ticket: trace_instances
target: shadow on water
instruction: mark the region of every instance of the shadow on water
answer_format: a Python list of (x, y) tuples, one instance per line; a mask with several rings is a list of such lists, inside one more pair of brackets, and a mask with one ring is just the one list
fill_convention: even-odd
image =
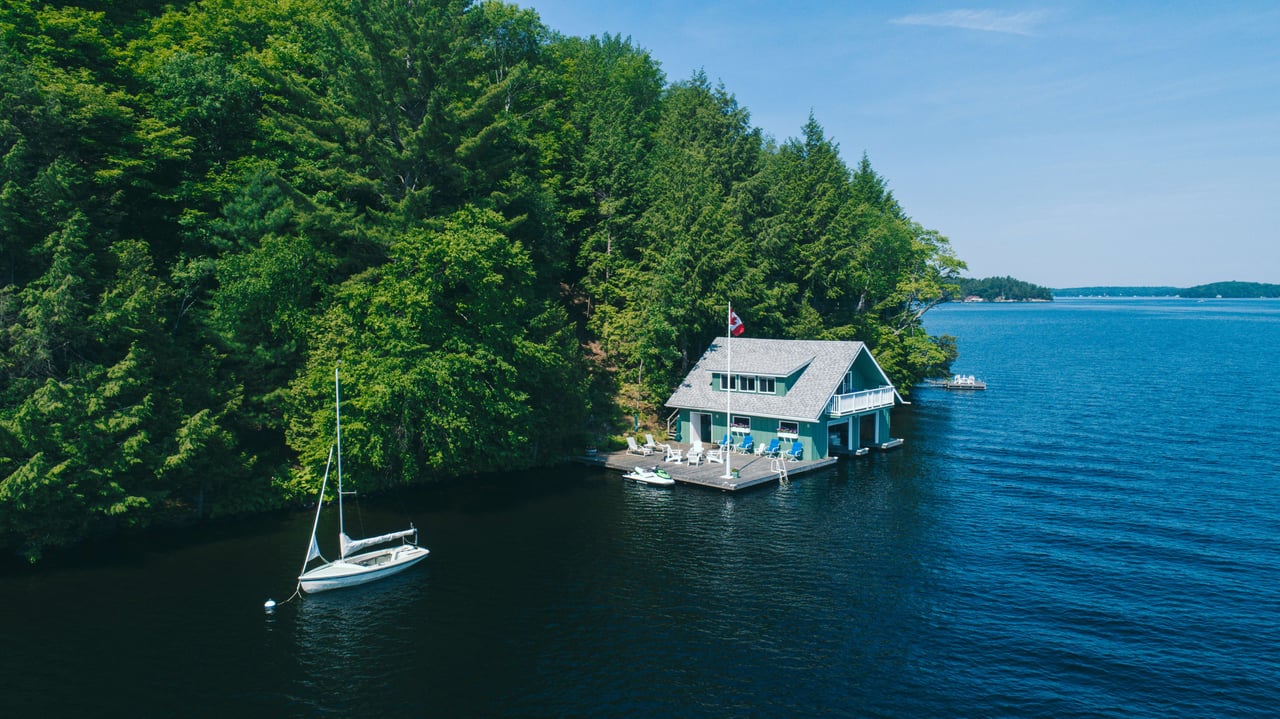
[[(38, 563), (33, 564), (15, 554), (0, 555), (0, 577), (29, 577), (83, 569), (141, 567), (158, 554), (196, 550), (202, 546), (275, 537), (284, 532), (295, 531), (300, 517), (311, 518), (315, 506), (312, 502), (309, 507), (279, 510), (252, 516), (223, 518), (175, 527), (155, 527), (140, 531), (123, 530), (116, 534), (88, 540), (72, 547), (46, 549)], [(514, 473), (499, 473), (453, 478), (361, 497), (353, 507), (353, 514), (367, 510), (375, 516), (393, 515), (397, 512), (434, 511), (469, 513), (518, 506), (525, 502), (575, 491), (592, 470), (575, 464), (566, 465)], [(299, 541), (305, 543), (307, 529)]]
[(595, 469), (567, 462), (560, 465), (514, 472), (480, 474), (412, 487), (381, 495), (372, 500), (380, 507), (430, 507), (438, 510), (467, 514), (514, 508), (527, 502), (553, 498), (580, 490), (584, 480), (598, 475)]
[(0, 555), (0, 578), (30, 576), (92, 568), (137, 566), (145, 564), (158, 553), (188, 550), (204, 545), (241, 541), (247, 538), (274, 536), (293, 523), (300, 510), (281, 510), (248, 517), (224, 518), (175, 527), (155, 527), (140, 531), (124, 530), (115, 535), (98, 537), (70, 547), (46, 549), (38, 563), (33, 564), (15, 554)]

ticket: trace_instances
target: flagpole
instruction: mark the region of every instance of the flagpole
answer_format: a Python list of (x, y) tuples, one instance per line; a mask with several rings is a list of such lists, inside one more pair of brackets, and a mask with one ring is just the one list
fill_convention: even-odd
[(731, 358), (732, 320), (733, 314), (731, 301), (728, 302), (726, 341), (727, 354), (726, 367), (726, 436), (729, 441), (728, 447), (724, 448), (725, 466), (724, 479), (731, 479), (731, 460), (733, 444), (732, 431), (731, 400), (733, 388), (731, 369)]

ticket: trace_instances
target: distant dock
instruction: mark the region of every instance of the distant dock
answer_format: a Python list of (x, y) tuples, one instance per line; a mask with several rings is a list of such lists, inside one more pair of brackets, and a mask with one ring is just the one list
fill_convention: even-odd
[(973, 375), (957, 375), (945, 381), (941, 384), (945, 389), (952, 390), (984, 390), (988, 387), (983, 380), (978, 379)]

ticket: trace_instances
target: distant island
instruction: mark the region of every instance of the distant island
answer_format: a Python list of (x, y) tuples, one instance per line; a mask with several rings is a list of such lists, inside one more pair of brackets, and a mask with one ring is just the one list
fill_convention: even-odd
[(1052, 290), (1053, 295), (1059, 297), (1171, 297), (1196, 298), (1280, 298), (1280, 284), (1274, 284), (1230, 281), (1213, 283), (1186, 288), (1163, 286), (1135, 287), (1111, 286), (1060, 288)]
[(959, 295), (951, 297), (951, 301), (974, 302), (1004, 302), (1053, 301), (1055, 290), (1006, 276), (977, 279), (971, 278), (959, 278)]

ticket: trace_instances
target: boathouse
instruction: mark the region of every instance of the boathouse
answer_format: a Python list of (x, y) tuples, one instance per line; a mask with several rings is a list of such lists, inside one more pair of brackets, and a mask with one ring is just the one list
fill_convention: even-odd
[(890, 437), (890, 409), (903, 400), (863, 342), (854, 341), (830, 341), (733, 338), (731, 349), (723, 337), (714, 341), (666, 403), (673, 413), (679, 439), (690, 442), (720, 443), (727, 434), (737, 446), (749, 434), (758, 450), (777, 438), (784, 454), (797, 442), (802, 444), (803, 459), (819, 459), (841, 453), (860, 453), (871, 447), (886, 448), (902, 443)]

